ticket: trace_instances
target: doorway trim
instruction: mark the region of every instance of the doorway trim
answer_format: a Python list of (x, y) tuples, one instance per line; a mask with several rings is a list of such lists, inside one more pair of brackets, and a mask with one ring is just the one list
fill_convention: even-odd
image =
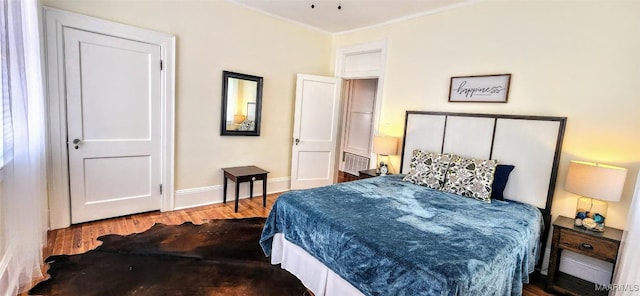
[[(378, 78), (374, 107), (373, 130), (373, 135), (378, 134), (382, 128), (380, 120), (382, 105), (382, 93), (384, 82), (384, 78), (386, 70), (387, 52), (388, 43), (386, 39), (381, 40), (339, 47), (336, 54), (335, 76), (344, 79), (352, 80)], [(370, 166), (376, 166), (376, 155), (372, 151), (370, 155)], [(344, 121), (341, 128), (342, 130), (340, 138), (342, 143), (344, 140)], [(342, 116), (347, 108), (342, 108)], [(342, 146), (338, 152), (342, 153)], [(372, 135), (371, 141), (374, 140)]]
[(64, 70), (64, 55), (62, 34), (63, 28), (67, 27), (154, 44), (160, 46), (162, 63), (161, 80), (161, 130), (162, 135), (161, 144), (161, 177), (163, 189), (161, 211), (169, 211), (174, 209), (174, 154), (175, 116), (174, 112), (175, 98), (175, 36), (74, 13), (44, 6), (43, 10), (46, 75), (48, 138), (47, 162), (49, 168), (47, 173), (49, 208), (49, 228), (54, 229), (67, 227), (71, 225), (71, 220), (68, 159), (67, 144), (67, 130)]

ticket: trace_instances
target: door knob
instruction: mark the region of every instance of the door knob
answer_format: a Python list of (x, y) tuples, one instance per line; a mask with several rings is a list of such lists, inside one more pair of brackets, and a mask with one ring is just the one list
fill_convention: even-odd
[(80, 139), (74, 139), (73, 142), (73, 144), (76, 146), (73, 148), (78, 149), (79, 147), (79, 145), (81, 141)]
[(298, 145), (300, 141), (297, 137), (295, 140), (295, 145)]

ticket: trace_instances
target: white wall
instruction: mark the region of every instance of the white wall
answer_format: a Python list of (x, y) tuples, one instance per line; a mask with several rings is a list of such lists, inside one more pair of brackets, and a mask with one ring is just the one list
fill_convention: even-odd
[[(636, 135), (640, 127), (640, 118), (636, 114), (640, 107), (640, 96), (634, 87), (640, 79), (640, 56), (636, 53), (640, 45), (640, 1), (483, 1), (472, 5), (384, 26), (336, 36), (333, 48), (374, 40), (387, 39), (389, 44), (386, 76), (384, 87), (381, 125), (397, 137), (402, 135), (405, 110), (422, 110), (564, 116), (568, 118), (553, 210), (554, 215), (573, 216), (578, 196), (562, 190), (569, 161), (574, 159), (595, 161), (626, 167), (630, 170), (621, 202), (610, 204), (607, 225), (620, 228), (624, 227), (637, 170), (640, 166), (640, 140)], [(450, 76), (512, 73), (510, 97), (507, 104), (459, 103), (447, 103)]]
[[(225, 1), (153, 1), (149, 0), (127, 1), (93, 0), (89, 1), (73, 0), (42, 0), (43, 5), (175, 35), (177, 39), (176, 72), (176, 190), (188, 190), (223, 184), (221, 168), (242, 165), (257, 165), (271, 172), (269, 178), (287, 178), (289, 174), (296, 73), (326, 75), (330, 74), (331, 39), (330, 35), (270, 17)], [(222, 70), (238, 72), (264, 77), (263, 102), (261, 133), (259, 137), (220, 137)]]

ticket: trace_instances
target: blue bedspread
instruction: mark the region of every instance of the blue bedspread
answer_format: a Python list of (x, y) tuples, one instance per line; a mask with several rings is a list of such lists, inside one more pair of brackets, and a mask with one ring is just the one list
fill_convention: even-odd
[(542, 216), (537, 208), (521, 203), (505, 201), (494, 201), (487, 203), (401, 181), (401, 176), (395, 175), (368, 179), (312, 189), (287, 192), (278, 198), (265, 224), (260, 243), (266, 255), (270, 256), (273, 235), (282, 232), (287, 240), (301, 247), (366, 295), (521, 295), (523, 283), (528, 283), (528, 274), (533, 271), (539, 252), (539, 243), (543, 225)]

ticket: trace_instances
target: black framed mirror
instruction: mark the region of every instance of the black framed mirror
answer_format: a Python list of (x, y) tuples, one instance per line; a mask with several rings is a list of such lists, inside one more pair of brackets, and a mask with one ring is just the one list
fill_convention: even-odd
[(262, 96), (263, 77), (244, 74), (227, 71), (223, 71), (222, 103), (221, 116), (221, 135), (242, 136), (260, 136), (260, 131)]

